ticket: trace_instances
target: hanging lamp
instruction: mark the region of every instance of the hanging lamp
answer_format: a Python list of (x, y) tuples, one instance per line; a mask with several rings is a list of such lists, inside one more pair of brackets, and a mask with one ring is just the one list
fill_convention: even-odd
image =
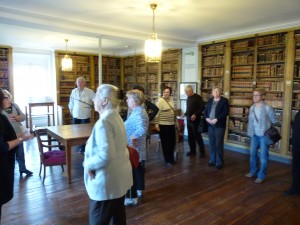
[(68, 54), (67, 53), (67, 45), (68, 39), (65, 39), (66, 47), (66, 53), (63, 59), (62, 60), (61, 65), (62, 63), (62, 71), (72, 71), (72, 60)]
[(153, 20), (152, 33), (150, 33), (149, 40), (148, 38), (145, 42), (145, 61), (148, 62), (160, 62), (161, 60), (162, 46), (162, 42), (161, 40), (157, 38), (157, 34), (155, 32), (155, 9), (157, 8), (157, 4), (153, 3), (149, 5), (153, 11)]

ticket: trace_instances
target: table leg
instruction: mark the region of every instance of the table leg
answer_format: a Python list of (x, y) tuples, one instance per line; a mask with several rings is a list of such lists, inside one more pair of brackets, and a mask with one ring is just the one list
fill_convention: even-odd
[(68, 145), (66, 142), (65, 146), (66, 150), (66, 158), (67, 172), (67, 176), (69, 184), (71, 183), (71, 145)]

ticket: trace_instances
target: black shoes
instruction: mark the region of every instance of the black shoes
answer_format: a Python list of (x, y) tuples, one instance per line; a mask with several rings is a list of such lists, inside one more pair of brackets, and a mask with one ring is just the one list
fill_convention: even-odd
[(299, 196), (300, 194), (300, 192), (292, 189), (290, 189), (284, 192), (283, 193), (284, 196)]
[(186, 155), (186, 156), (191, 157), (192, 156), (196, 156), (196, 153), (188, 152)]
[(208, 166), (215, 166), (215, 164), (214, 163), (210, 163), (209, 161)]
[(216, 167), (218, 170), (223, 168), (223, 165), (217, 165)]
[(27, 176), (30, 176), (34, 173), (30, 171), (26, 169), (27, 170), (20, 171), (20, 175), (21, 177), (24, 172)]

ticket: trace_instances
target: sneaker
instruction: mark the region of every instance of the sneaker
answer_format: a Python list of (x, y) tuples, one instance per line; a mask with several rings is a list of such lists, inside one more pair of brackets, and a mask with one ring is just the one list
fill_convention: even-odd
[(259, 178), (257, 178), (254, 182), (258, 184), (262, 183), (264, 180)]
[(143, 196), (143, 190), (137, 190), (137, 196), (138, 198), (142, 198)]
[(138, 199), (136, 198), (125, 198), (124, 205), (127, 206), (136, 206), (138, 203)]
[(247, 173), (245, 176), (245, 177), (250, 178), (254, 177), (255, 176), (251, 173)]

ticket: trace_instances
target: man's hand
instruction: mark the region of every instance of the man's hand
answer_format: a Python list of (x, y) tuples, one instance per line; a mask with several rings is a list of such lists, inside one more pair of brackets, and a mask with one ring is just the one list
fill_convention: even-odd
[(197, 117), (196, 116), (194, 113), (191, 117), (191, 121), (195, 121)]

